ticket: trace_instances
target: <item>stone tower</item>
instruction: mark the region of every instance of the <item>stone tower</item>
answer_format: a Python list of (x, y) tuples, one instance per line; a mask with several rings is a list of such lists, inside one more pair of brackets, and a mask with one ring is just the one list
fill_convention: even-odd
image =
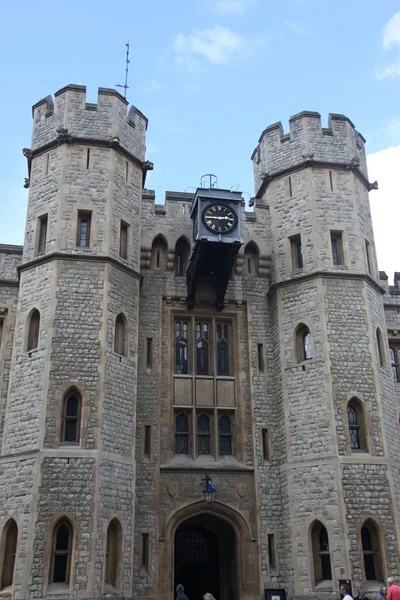
[[(29, 166), (29, 201), (20, 282), (7, 410), (4, 428), (2, 455), (9, 458), (0, 473), (1, 511), (14, 518), (18, 526), (18, 545), (13, 592), (16, 598), (70, 593), (94, 597), (116, 586), (123, 593), (131, 590), (130, 569), (121, 567), (107, 575), (102, 568), (106, 554), (112, 552), (116, 540), (123, 535), (125, 541), (120, 566), (132, 563), (135, 465), (134, 455), (139, 285), (141, 199), (144, 174), (150, 164), (144, 162), (147, 119), (133, 107), (127, 112), (127, 101), (114, 90), (99, 88), (97, 105), (87, 103), (85, 86), (69, 85), (55, 93), (55, 103), (50, 96), (33, 106), (32, 148), (24, 150)], [(61, 583), (66, 552), (74, 546), (68, 558), (72, 565), (67, 582)], [(49, 545), (54, 547), (53, 559), (46, 558)]]
[[(303, 112), (290, 118), (290, 133), (284, 135), (280, 122), (269, 127), (263, 133), (253, 154), (257, 201), (269, 205), (272, 249), (271, 285), (268, 295), (272, 323), (270, 345), (274, 353), (275, 402), (278, 406), (273, 425), (276, 434), (273, 443), (281, 473), (282, 524), (280, 552), (287, 557), (285, 579), (291, 598), (309, 597), (314, 588), (317, 598), (328, 597), (333, 585), (327, 580), (353, 579), (356, 586), (366, 579), (382, 580), (389, 566), (398, 564), (398, 521), (400, 482), (396, 459), (400, 453), (396, 399), (388, 361), (384, 308), (377, 266), (368, 194), (373, 185), (368, 184), (364, 140), (345, 115), (330, 114), (329, 128), (322, 128), (319, 113)], [(382, 552), (379, 564), (375, 565), (375, 577), (366, 573), (364, 540), (359, 537), (364, 525), (371, 537), (371, 552)], [(329, 551), (333, 557), (331, 578), (326, 578), (316, 556)], [(269, 467), (261, 470), (264, 489), (268, 489)], [(322, 523), (326, 531), (321, 534)]]

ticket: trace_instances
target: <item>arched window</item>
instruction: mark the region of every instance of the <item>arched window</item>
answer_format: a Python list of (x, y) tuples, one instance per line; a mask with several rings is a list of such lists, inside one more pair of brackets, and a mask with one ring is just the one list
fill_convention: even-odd
[(175, 454), (189, 454), (189, 427), (188, 416), (185, 414), (177, 414), (175, 421)]
[(178, 321), (175, 324), (175, 330), (176, 342), (175, 346), (176, 358), (176, 366), (175, 370), (177, 374), (188, 374), (188, 322)]
[(106, 544), (105, 571), (105, 584), (109, 585), (116, 589), (120, 588), (121, 557), (122, 529), (119, 521), (115, 517), (109, 524), (107, 531)]
[(75, 443), (79, 443), (80, 431), (81, 403), (81, 398), (78, 392), (74, 391), (67, 394), (64, 400), (63, 411), (63, 415), (62, 442), (74, 444)]
[(28, 318), (28, 330), (27, 347), (27, 351), (31, 351), (37, 348), (39, 342), (40, 320), (40, 314), (37, 309), (33, 309)]
[(382, 563), (380, 554), (379, 531), (377, 525), (370, 519), (366, 521), (361, 529), (361, 539), (364, 563), (365, 577), (367, 581), (383, 581)]
[(347, 409), (348, 426), (349, 430), (350, 440), (352, 450), (366, 450), (366, 440), (362, 406), (357, 398), (352, 398), (348, 404)]
[(196, 375), (209, 375), (209, 351), (208, 336), (209, 326), (207, 322), (196, 322)]
[(298, 363), (302, 362), (306, 360), (312, 359), (312, 343), (311, 334), (309, 329), (305, 324), (301, 324), (297, 327), (295, 336), (296, 354), (296, 358)]
[(332, 575), (328, 534), (327, 530), (321, 522), (315, 521), (311, 527), (311, 537), (313, 553), (313, 559), (314, 583), (316, 585), (324, 581), (328, 581), (332, 580)]
[(400, 380), (400, 347), (390, 346), (389, 349), (391, 366), (392, 370), (392, 374), (394, 382), (399, 382)]
[(0, 562), (1, 578), (0, 590), (10, 587), (13, 583), (18, 535), (18, 528), (14, 519), (10, 519), (6, 524), (3, 530), (0, 547), (2, 550), (3, 555), (2, 559), (2, 565)]
[(190, 250), (188, 244), (184, 238), (180, 238), (177, 243), (175, 249), (175, 276), (184, 276), (186, 273), (188, 262)]
[(229, 417), (224, 415), (219, 418), (218, 426), (219, 424), (219, 452), (220, 456), (232, 455), (232, 440), (231, 421)]
[(114, 352), (122, 356), (127, 356), (127, 331), (128, 327), (127, 324), (127, 320), (123, 313), (120, 313), (116, 318), (115, 327)]
[(210, 455), (210, 418), (206, 415), (202, 414), (197, 417), (197, 451), (198, 455)]
[(68, 520), (64, 518), (58, 522), (54, 528), (53, 535), (52, 559), (50, 583), (60, 583), (69, 584), (70, 580), (73, 532), (71, 524)]
[(216, 323), (217, 351), (217, 374), (220, 376), (229, 376), (229, 327), (227, 323)]
[(244, 257), (243, 270), (244, 274), (249, 275), (258, 275), (259, 263), (259, 252), (257, 246), (253, 242), (249, 242), (246, 246), (244, 252)]
[(152, 246), (152, 258), (151, 263), (153, 269), (165, 269), (167, 262), (167, 256), (168, 250), (167, 245), (163, 237), (157, 236), (154, 240)]
[(378, 327), (376, 331), (377, 342), (378, 348), (378, 352), (380, 365), (384, 367), (386, 363), (385, 358), (384, 344), (382, 334), (380, 328)]

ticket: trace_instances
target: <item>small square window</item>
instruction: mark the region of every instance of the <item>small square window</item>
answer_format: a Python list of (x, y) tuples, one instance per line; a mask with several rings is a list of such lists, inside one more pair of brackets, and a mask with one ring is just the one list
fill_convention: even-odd
[(291, 248), (292, 266), (292, 270), (297, 270), (303, 268), (303, 258), (302, 249), (301, 236), (297, 235), (289, 238), (290, 240)]
[(78, 211), (78, 228), (77, 245), (81, 247), (89, 247), (90, 243), (91, 214), (91, 212), (85, 211)]

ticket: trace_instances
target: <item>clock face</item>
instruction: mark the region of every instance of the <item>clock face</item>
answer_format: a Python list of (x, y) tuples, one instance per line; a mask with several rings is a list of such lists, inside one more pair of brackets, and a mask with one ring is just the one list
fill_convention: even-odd
[(205, 208), (203, 212), (203, 222), (206, 228), (213, 233), (222, 234), (227, 234), (235, 228), (237, 224), (237, 214), (228, 206), (222, 203), (215, 203)]

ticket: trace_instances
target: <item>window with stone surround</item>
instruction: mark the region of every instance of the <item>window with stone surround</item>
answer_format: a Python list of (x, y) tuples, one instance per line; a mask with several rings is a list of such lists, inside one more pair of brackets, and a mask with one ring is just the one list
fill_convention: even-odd
[(127, 260), (128, 256), (129, 233), (129, 224), (123, 221), (121, 221), (120, 226), (120, 236), (119, 255), (122, 259)]
[(14, 575), (16, 555), (18, 536), (18, 528), (15, 520), (11, 518), (8, 520), (3, 529), (0, 545), (0, 591), (11, 587), (14, 580)]
[(295, 331), (295, 358), (297, 363), (312, 359), (312, 341), (310, 329), (303, 323), (300, 323), (297, 327)]
[(174, 434), (173, 454), (185, 454), (195, 458), (202, 455), (208, 455), (217, 459), (222, 456), (228, 456), (234, 454), (234, 416), (236, 408), (236, 387), (233, 319), (227, 315), (226, 318), (186, 315), (182, 317), (176, 316), (173, 322), (174, 342), (173, 362), (174, 378), (173, 386)]
[(114, 352), (121, 356), (127, 356), (127, 350), (128, 346), (127, 342), (128, 324), (127, 320), (124, 314), (120, 313), (116, 318), (115, 325), (114, 348)]
[(54, 525), (52, 540), (52, 556), (49, 583), (66, 584), (70, 584), (71, 567), (73, 532), (72, 524), (67, 518), (63, 518)]
[(111, 520), (107, 529), (106, 544), (106, 551), (104, 573), (104, 582), (106, 587), (105, 591), (116, 591), (120, 589), (121, 583), (121, 574), (122, 570), (121, 559), (122, 531), (121, 525), (117, 518)]
[(330, 231), (331, 247), (333, 264), (338, 266), (342, 266), (346, 263), (344, 263), (343, 240), (343, 236), (341, 231)]
[(366, 437), (365, 432), (364, 420), (363, 407), (359, 399), (354, 397), (349, 402), (347, 406), (347, 416), (350, 441), (350, 446), (352, 451), (367, 451)]
[(300, 234), (289, 237), (291, 251), (292, 269), (293, 271), (303, 269), (303, 260), (302, 245), (301, 238)]
[(393, 381), (397, 383), (400, 382), (400, 342), (389, 341), (389, 350)]
[(82, 403), (80, 394), (75, 389), (66, 394), (63, 404), (63, 418), (61, 442), (64, 444), (78, 444), (80, 440), (81, 407)]
[(384, 367), (386, 366), (385, 353), (383, 337), (380, 329), (379, 326), (376, 330), (376, 335), (378, 350), (379, 361), (381, 366)]
[(379, 529), (376, 523), (372, 519), (368, 519), (363, 525), (361, 529), (361, 542), (363, 557), (365, 579), (368, 581), (384, 581), (383, 575), (381, 553), (380, 538)]
[(315, 586), (324, 582), (331, 582), (332, 578), (331, 561), (329, 545), (329, 538), (327, 530), (323, 524), (319, 521), (315, 521), (311, 526), (311, 538), (313, 554), (313, 582)]
[(33, 309), (28, 317), (27, 323), (28, 327), (27, 344), (27, 352), (34, 350), (38, 347), (39, 342), (40, 324), (40, 314), (37, 309)]
[(175, 248), (175, 274), (177, 277), (181, 277), (185, 276), (188, 265), (190, 250), (189, 245), (184, 238), (180, 238), (177, 242)]
[(167, 265), (168, 246), (164, 238), (160, 235), (154, 239), (152, 244), (151, 259), (151, 267), (154, 269), (166, 269)]
[(78, 227), (77, 242), (77, 246), (82, 247), (90, 247), (91, 220), (91, 216), (93, 214), (89, 211), (78, 211)]
[(39, 217), (37, 225), (37, 253), (42, 253), (45, 251), (47, 238), (48, 215), (46, 214)]
[(249, 242), (246, 246), (244, 250), (243, 274), (248, 275), (258, 275), (259, 269), (259, 252), (258, 248), (255, 243)]

